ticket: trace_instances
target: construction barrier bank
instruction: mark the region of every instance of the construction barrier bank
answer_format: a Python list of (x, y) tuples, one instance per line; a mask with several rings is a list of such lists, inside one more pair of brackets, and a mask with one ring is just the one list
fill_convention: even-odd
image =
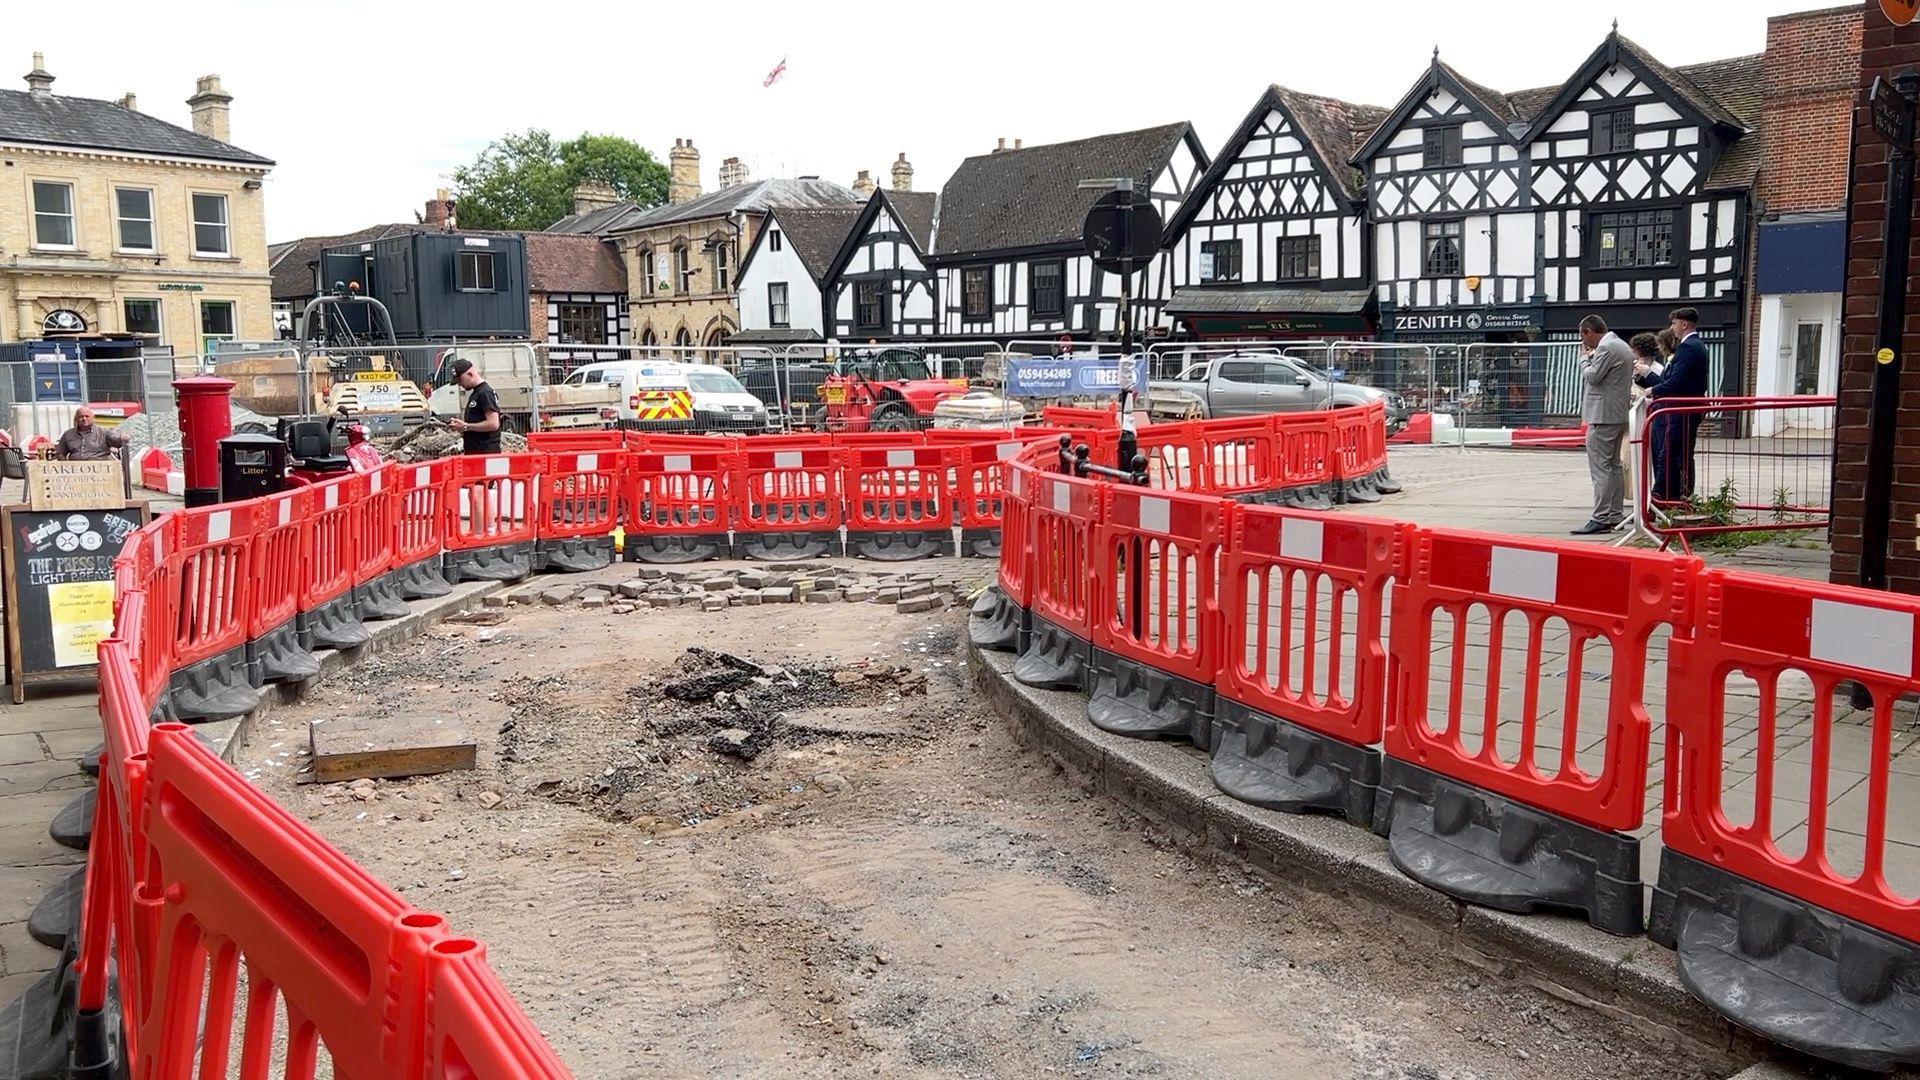
[[(0, 1014), (15, 1076), (560, 1077), (568, 1072), (486, 964), (484, 947), (380, 884), (228, 766), (182, 722), (236, 718), (257, 707), (270, 686), (315, 678), (321, 650), (354, 649), (370, 640), (369, 622), (407, 615), (407, 601), (447, 595), (454, 584), (605, 567), (618, 556), (668, 564), (731, 554), (782, 559), (847, 551), (883, 561), (949, 553), (1000, 556), (1008, 528), (1016, 538), (1010, 583), (1030, 553), (1028, 504), (1012, 462), (1036, 443), (1060, 458), (1064, 433), (1101, 462), (1113, 459), (1117, 429), (1052, 426), (1005, 431), (729, 438), (609, 432), (533, 436), (530, 452), (386, 465), (252, 500), (169, 512), (129, 537), (115, 566), (114, 634), (100, 645), (100, 783), (61, 814), (56, 826), (89, 852), (83, 884), (69, 888), (63, 963)], [(1383, 416), (1320, 413), (1146, 428), (1140, 439), (1158, 495), (1108, 511), (1110, 487), (1052, 474), (1059, 554), (1035, 599), (1065, 642), (1085, 642), (1076, 671), (1098, 672), (1117, 723), (1160, 725), (1162, 686), (1182, 701), (1181, 723), (1210, 710), (1210, 637), (1166, 615), (1188, 595), (1213, 596), (1203, 562), (1220, 548), (1221, 497), (1321, 503), (1387, 488)], [(1149, 559), (1190, 569), (1174, 599), (1129, 593), (1144, 619), (1096, 628), (1095, 559), (1115, 574)], [(1021, 607), (1003, 630), (1020, 637), (1030, 629)], [(1334, 435), (1378, 423), (1380, 438)]]
[[(1920, 694), (1919, 598), (1709, 568), (1691, 556), (1450, 530), (1252, 502), (1213, 491), (1224, 436), (1200, 424), (1170, 439), (1187, 443), (1176, 491), (1083, 474), (1052, 444), (1022, 448), (1006, 476), (998, 582), (974, 607), (973, 644), (1016, 653), (1012, 677), (1030, 686), (1083, 691), (1091, 725), (1122, 736), (1184, 740), (1209, 754), (1215, 787), (1262, 808), (1333, 815), (1385, 837), (1392, 863), (1407, 876), (1465, 902), (1508, 912), (1568, 911), (1615, 935), (1644, 935), (1675, 951), (1683, 984), (1720, 1014), (1785, 1046), (1850, 1066), (1880, 1070), (1920, 1062), (1920, 899), (1888, 881), (1895, 701)], [(1827, 804), (1836, 743), (1847, 733), (1865, 738), (1866, 778), (1847, 796), (1864, 800), (1864, 864), (1855, 872), (1836, 869)], [(1647, 675), (1659, 634), (1667, 645), (1664, 773), (1652, 791)], [(1780, 689), (1787, 678), (1811, 681), (1811, 735), (1802, 758), (1775, 753), (1793, 717)], [(1369, 463), (1370, 437), (1332, 425), (1335, 482), (1345, 488)], [(1653, 805), (1662, 811), (1660, 866), (1647, 912), (1637, 831)], [(1840, 731), (1833, 702), (1844, 693), (1871, 700), (1871, 726)], [(1808, 807), (1806, 824), (1772, 818), (1775, 791)], [(1756, 775), (1729, 770), (1735, 751), (1758, 746)], [(1726, 805), (1739, 797), (1753, 805), (1745, 824)], [(1166, 439), (1150, 455), (1168, 461)]]

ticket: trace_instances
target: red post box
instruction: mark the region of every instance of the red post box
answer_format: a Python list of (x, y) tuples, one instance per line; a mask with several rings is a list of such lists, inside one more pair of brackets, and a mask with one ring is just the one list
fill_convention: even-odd
[(186, 505), (190, 507), (217, 503), (219, 499), (220, 473), (219, 442), (232, 433), (230, 398), (236, 383), (227, 379), (211, 376), (195, 376), (175, 380), (173, 384), (179, 413)]

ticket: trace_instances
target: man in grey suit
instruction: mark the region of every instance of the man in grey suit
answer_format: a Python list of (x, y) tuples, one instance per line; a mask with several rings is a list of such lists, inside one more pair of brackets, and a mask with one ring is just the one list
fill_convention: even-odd
[(1591, 518), (1583, 525), (1570, 531), (1576, 535), (1591, 535), (1613, 531), (1624, 521), (1624, 476), (1621, 458), (1622, 443), (1627, 429), (1635, 358), (1629, 344), (1610, 331), (1599, 315), (1588, 314), (1578, 324), (1583, 349), (1581, 364), (1583, 383), (1582, 418), (1588, 426), (1586, 448), (1595, 501)]

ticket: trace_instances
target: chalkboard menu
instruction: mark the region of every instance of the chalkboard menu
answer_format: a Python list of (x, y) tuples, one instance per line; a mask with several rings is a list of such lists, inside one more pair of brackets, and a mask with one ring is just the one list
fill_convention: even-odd
[(112, 634), (113, 564), (129, 537), (147, 522), (146, 504), (141, 502), (109, 508), (33, 511), (21, 506), (0, 508), (0, 527), (4, 527), (4, 575), (9, 672), (15, 704), (24, 701), (24, 685), (38, 677), (84, 677), (94, 671), (97, 641)]

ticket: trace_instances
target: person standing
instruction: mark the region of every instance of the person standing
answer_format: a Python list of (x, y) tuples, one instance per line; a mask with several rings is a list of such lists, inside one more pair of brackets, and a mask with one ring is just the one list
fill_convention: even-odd
[(106, 460), (113, 456), (112, 450), (127, 446), (127, 438), (122, 434), (99, 427), (90, 408), (82, 405), (75, 411), (73, 426), (62, 434), (52, 450), (55, 459), (75, 461)]
[(1627, 425), (1635, 360), (1631, 348), (1610, 330), (1602, 317), (1589, 313), (1579, 324), (1580, 339), (1586, 351), (1581, 358), (1583, 389), (1581, 416), (1588, 427), (1586, 445), (1590, 476), (1594, 492), (1594, 507), (1588, 522), (1570, 531), (1575, 535), (1591, 535), (1613, 531), (1624, 521), (1624, 478), (1620, 454)]
[(1653, 470), (1650, 486), (1654, 503), (1677, 504), (1691, 497), (1694, 485), (1693, 446), (1703, 414), (1699, 412), (1669, 412), (1673, 399), (1702, 398), (1708, 395), (1709, 360), (1704, 343), (1697, 329), (1698, 311), (1690, 306), (1676, 309), (1670, 314), (1670, 330), (1679, 341), (1665, 370), (1656, 376), (1646, 364), (1635, 364), (1635, 380), (1653, 400), (1649, 410), (1649, 436), (1652, 446)]
[(451, 421), (449, 426), (463, 437), (463, 454), (493, 454), (501, 451), (501, 414), (497, 395), (468, 358), (462, 357), (453, 360), (451, 369), (459, 385), (468, 392), (463, 417)]

